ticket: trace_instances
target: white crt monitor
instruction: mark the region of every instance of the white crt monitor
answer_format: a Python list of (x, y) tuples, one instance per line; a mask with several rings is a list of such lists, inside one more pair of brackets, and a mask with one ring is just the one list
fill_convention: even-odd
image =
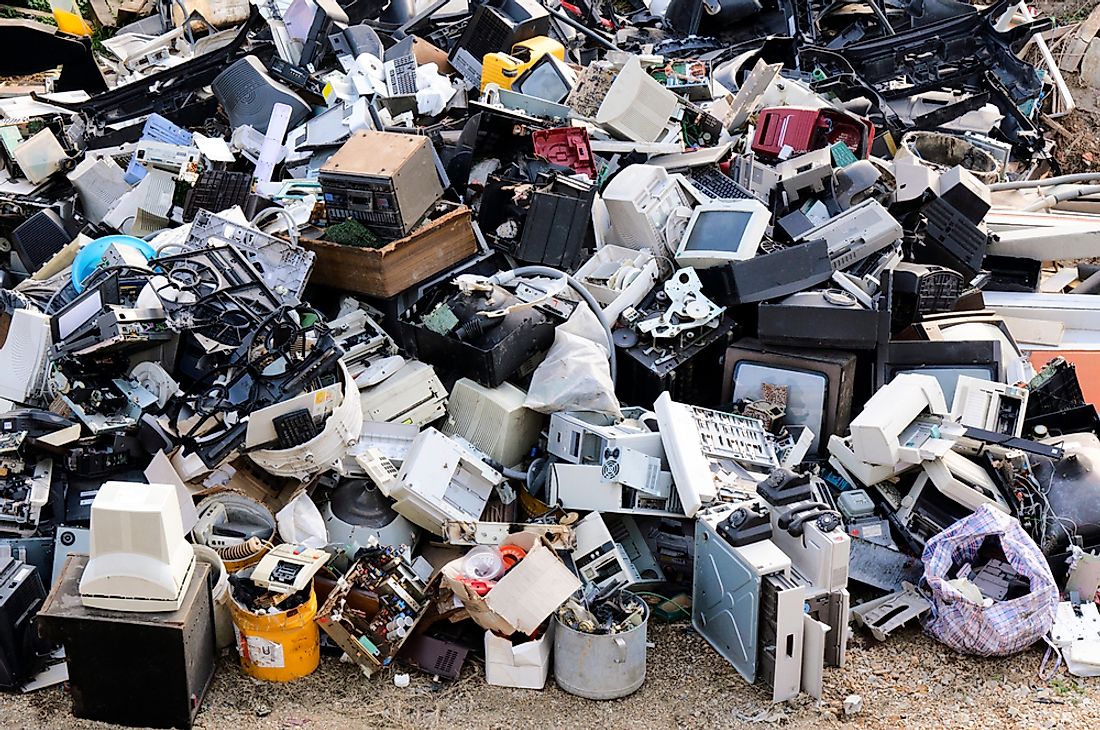
[(194, 572), (195, 558), (191, 544), (186, 541), (176, 488), (169, 484), (147, 484), (114, 481), (103, 483), (92, 504), (90, 534), (90, 557), (79, 584), (83, 606), (111, 610), (145, 612), (172, 611), (178, 610)]
[(674, 210), (689, 203), (687, 195), (678, 181), (679, 175), (670, 175), (664, 168), (652, 165), (635, 164), (623, 169), (608, 184), (601, 195), (610, 218), (613, 236), (611, 242), (635, 250), (648, 249), (656, 253), (663, 253), (665, 240), (663, 232), (668, 219)]
[(597, 112), (595, 122), (619, 138), (641, 143), (656, 142), (662, 137), (671, 117), (679, 105), (678, 97), (649, 75), (643, 68), (637, 56), (632, 56), (615, 78)]
[(770, 219), (770, 214), (766, 206), (756, 199), (718, 200), (697, 206), (694, 210), (675, 253), (676, 262), (683, 267), (707, 268), (734, 261), (746, 260), (755, 256)]

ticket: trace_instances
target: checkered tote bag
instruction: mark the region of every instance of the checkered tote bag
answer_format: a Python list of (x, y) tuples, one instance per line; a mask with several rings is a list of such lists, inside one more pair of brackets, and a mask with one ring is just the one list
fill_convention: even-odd
[[(1052, 626), (1059, 597), (1059, 592), (1044, 555), (1017, 520), (988, 505), (984, 505), (971, 515), (957, 522), (928, 541), (922, 557), (924, 565), (923, 583), (932, 595), (932, 609), (925, 619), (925, 630), (935, 638), (962, 653), (983, 656), (1004, 656), (1020, 651), (1043, 637)], [(1030, 593), (1019, 598), (996, 602), (988, 608), (972, 602), (947, 582), (952, 566), (972, 561), (986, 536), (997, 535), (1007, 560), (1016, 571), (1030, 580)]]

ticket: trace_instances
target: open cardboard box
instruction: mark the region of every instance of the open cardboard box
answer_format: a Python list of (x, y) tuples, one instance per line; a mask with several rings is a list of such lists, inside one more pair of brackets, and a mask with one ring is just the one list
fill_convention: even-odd
[(485, 677), (488, 684), (495, 686), (531, 689), (543, 689), (548, 676), (553, 645), (554, 621), (550, 620), (544, 633), (537, 639), (514, 645), (509, 638), (502, 638), (487, 630), (485, 636)]
[(442, 568), (443, 581), (465, 607), (474, 621), (483, 628), (509, 636), (518, 631), (530, 635), (571, 595), (581, 587), (581, 582), (562, 562), (547, 542), (530, 533), (517, 533), (504, 539), (501, 544), (514, 544), (527, 551), (526, 557), (506, 574), (484, 597), (479, 595), (469, 586), (462, 582), (462, 559), (453, 560)]

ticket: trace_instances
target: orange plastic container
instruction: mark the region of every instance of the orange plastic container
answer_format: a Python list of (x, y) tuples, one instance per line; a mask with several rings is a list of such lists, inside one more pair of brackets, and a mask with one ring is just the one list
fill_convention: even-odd
[(230, 606), (242, 669), (251, 676), (265, 681), (285, 682), (307, 676), (318, 668), (320, 660), (320, 643), (319, 628), (315, 620), (317, 605), (315, 593), (311, 587), (308, 601), (293, 609), (269, 614), (255, 614), (232, 598)]
[(82, 16), (79, 9), (74, 0), (51, 0), (50, 4), (56, 22), (60, 31), (71, 35), (86, 36), (91, 35), (92, 29)]

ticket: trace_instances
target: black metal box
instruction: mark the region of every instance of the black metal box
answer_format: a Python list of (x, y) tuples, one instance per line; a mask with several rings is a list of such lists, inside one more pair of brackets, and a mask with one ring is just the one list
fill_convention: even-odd
[(180, 609), (174, 612), (143, 613), (102, 610), (82, 606), (78, 585), (89, 557), (82, 555), (69, 556), (37, 619), (45, 636), (64, 644), (73, 701), (73, 713), (76, 717), (133, 726), (190, 728), (210, 684), (214, 670), (216, 650), (208, 566), (199, 562)]
[(714, 328), (700, 328), (691, 331), (691, 337), (670, 338), (665, 344), (655, 348), (649, 340), (618, 350), (618, 372), (616, 394), (623, 403), (651, 409), (656, 399), (666, 390), (675, 401), (711, 408), (718, 406), (721, 400), (723, 365), (726, 348), (739, 329), (733, 320), (726, 317)]

